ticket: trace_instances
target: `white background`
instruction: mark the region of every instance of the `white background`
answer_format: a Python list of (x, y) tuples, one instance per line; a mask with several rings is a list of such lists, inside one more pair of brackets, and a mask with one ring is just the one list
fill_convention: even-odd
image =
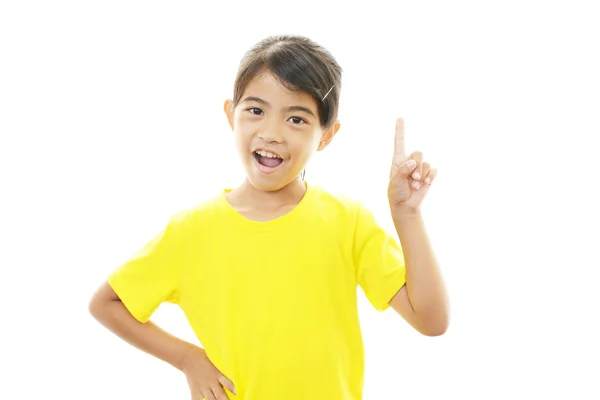
[[(88, 299), (107, 274), (160, 230), (171, 213), (198, 202), (243, 179), (221, 104), (231, 96), (235, 71), (244, 52), (267, 34), (300, 33), (328, 47), (344, 69), (340, 117), (343, 126), (330, 148), (319, 154), (307, 171), (307, 181), (367, 202), (384, 227), (394, 229), (387, 211), (386, 181), (392, 154), (395, 117), (405, 116), (407, 151), (421, 150), (440, 173), (424, 204), (425, 220), (451, 294), (452, 320), (447, 334), (437, 338), (421, 337), (391, 310), (378, 314), (360, 293), (362, 324), (366, 348), (365, 399), (484, 399), (599, 398), (598, 249), (599, 232), (597, 143), (600, 130), (600, 16), (592, 2), (503, 1), (499, 2), (360, 2), (232, 2), (77, 1), (33, 2), (14, 0), (0, 4), (0, 101), (1, 253), (1, 399), (189, 399), (185, 378), (175, 369), (136, 350), (108, 332), (88, 314)], [(155, 323), (188, 340), (196, 342), (179, 308), (166, 305), (155, 314)]]

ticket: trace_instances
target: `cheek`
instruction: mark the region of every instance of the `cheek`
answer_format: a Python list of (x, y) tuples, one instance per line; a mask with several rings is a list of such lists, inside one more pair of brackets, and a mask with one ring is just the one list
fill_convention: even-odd
[(252, 133), (256, 131), (256, 123), (249, 122), (248, 120), (243, 118), (239, 118), (236, 122), (234, 131), (236, 135), (237, 141), (245, 141), (250, 139)]
[(233, 134), (233, 138), (238, 151), (240, 155), (244, 156), (248, 153), (248, 149), (250, 145), (251, 140), (251, 136), (248, 132), (247, 126), (243, 124), (236, 124)]
[(246, 134), (259, 132), (267, 122), (266, 118), (262, 117), (258, 117), (251, 114), (247, 112), (243, 113), (240, 112), (235, 120), (235, 125), (237, 129), (241, 133)]
[(311, 155), (315, 152), (318, 145), (318, 140), (316, 141), (312, 139), (307, 139), (306, 136), (298, 136), (292, 140), (288, 140), (287, 146), (290, 152), (294, 154), (297, 159), (305, 160), (311, 157)]

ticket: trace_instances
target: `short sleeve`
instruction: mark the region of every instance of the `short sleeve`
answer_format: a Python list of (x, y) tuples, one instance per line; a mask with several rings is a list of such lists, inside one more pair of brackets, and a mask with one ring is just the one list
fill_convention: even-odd
[(180, 221), (173, 216), (169, 220), (165, 228), (149, 241), (130, 258), (111, 272), (108, 278), (108, 282), (132, 315), (142, 323), (148, 321), (161, 303), (166, 302), (177, 304), (179, 300), (180, 290), (180, 273), (182, 269), (183, 257), (182, 249), (183, 233)]
[(389, 306), (389, 302), (406, 282), (406, 273), (405, 262), (402, 250), (396, 238), (391, 235), (378, 225), (372, 213), (364, 205), (360, 204), (356, 215), (354, 237), (353, 258), (358, 282), (370, 303), (379, 311), (385, 311)]

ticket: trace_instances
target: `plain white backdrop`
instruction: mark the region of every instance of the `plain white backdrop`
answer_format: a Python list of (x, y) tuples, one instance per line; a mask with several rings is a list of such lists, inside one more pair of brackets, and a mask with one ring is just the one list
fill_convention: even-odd
[[(331, 146), (315, 158), (305, 176), (311, 183), (364, 200), (385, 228), (394, 229), (387, 210), (386, 183), (393, 150), (394, 121), (397, 116), (405, 117), (407, 151), (421, 150), (440, 173), (424, 205), (424, 217), (451, 295), (452, 319), (448, 333), (438, 338), (421, 337), (391, 310), (378, 314), (358, 291), (367, 362), (364, 399), (483, 399), (600, 398), (598, 261), (598, 137), (600, 133), (599, 14), (591, 1), (411, 2), (259, 1), (255, 2), (5, 1), (0, 4), (0, 160), (1, 374), (0, 397), (8, 399), (189, 399), (183, 374), (122, 342), (88, 315), (88, 299), (107, 274), (158, 232), (171, 214), (241, 182), (243, 176), (222, 109), (223, 100), (231, 96), (236, 69), (245, 51), (267, 35), (283, 33), (305, 34), (329, 49), (344, 69), (340, 116), (342, 128)], [(179, 308), (165, 304), (152, 320), (176, 335), (197, 343)]]

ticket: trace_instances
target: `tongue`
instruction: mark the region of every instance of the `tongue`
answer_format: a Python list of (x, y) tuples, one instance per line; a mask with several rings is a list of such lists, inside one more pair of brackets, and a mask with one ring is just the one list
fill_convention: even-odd
[(259, 163), (265, 166), (270, 167), (276, 167), (281, 164), (282, 160), (283, 159), (277, 158), (271, 158), (263, 156), (260, 156), (259, 161)]

